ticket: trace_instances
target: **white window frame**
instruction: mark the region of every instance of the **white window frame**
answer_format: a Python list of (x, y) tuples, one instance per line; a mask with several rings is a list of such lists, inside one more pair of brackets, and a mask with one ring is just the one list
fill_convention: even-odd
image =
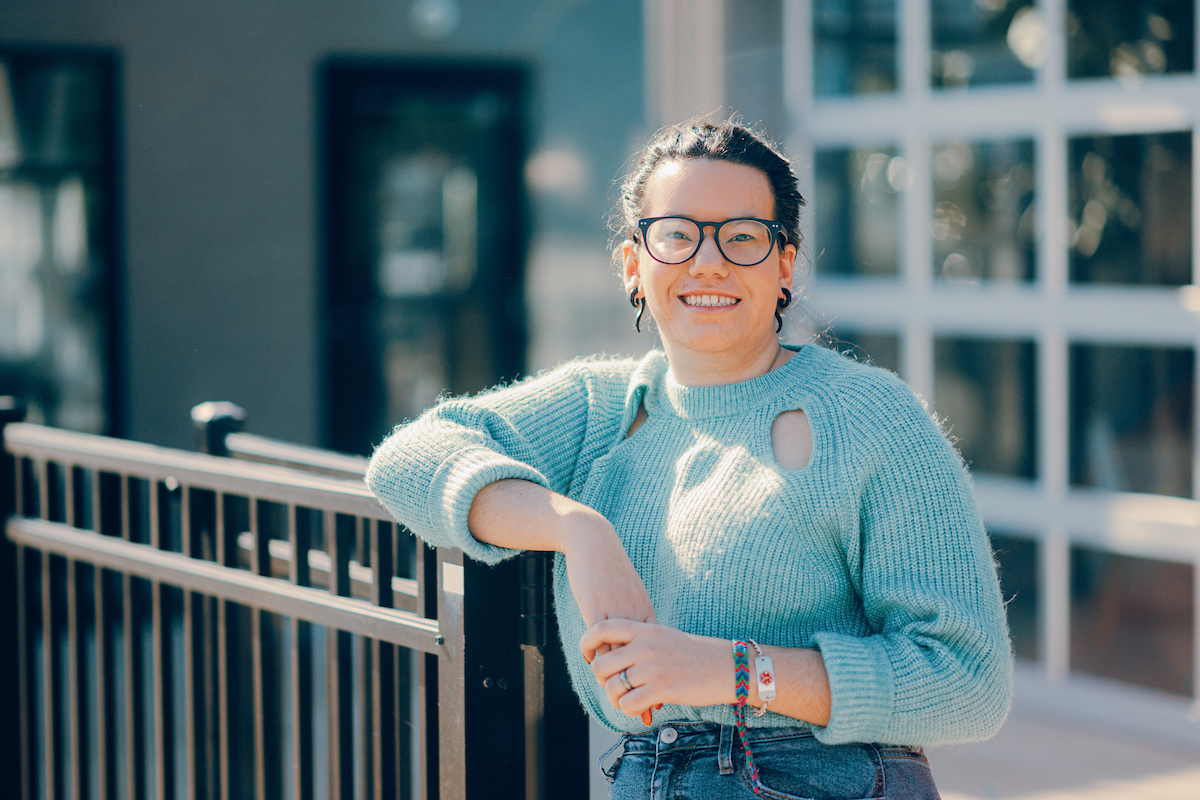
[[(904, 198), (900, 270), (896, 279), (809, 276), (805, 291), (825, 319), (847, 328), (900, 334), (903, 376), (924, 398), (934, 402), (933, 337), (945, 334), (1032, 340), (1037, 348), (1038, 480), (1029, 482), (986, 476), (975, 478), (980, 508), (988, 527), (1027, 534), (1039, 543), (1039, 629), (1041, 666), (1050, 681), (1065, 679), (1070, 667), (1070, 547), (1078, 544), (1115, 553), (1193, 565), (1193, 709), (1200, 714), (1200, 502), (1194, 499), (1083, 489), (1069, 486), (1068, 353), (1072, 342), (1191, 347), (1200, 353), (1200, 194), (1200, 53), (1193, 73), (1144, 77), (1131, 86), (1109, 79), (1066, 80), (1065, 0), (1039, 0), (1038, 9), (1047, 27), (1047, 60), (1029, 84), (937, 91), (930, 86), (930, 0), (898, 0), (898, 87), (894, 93), (831, 98), (813, 96), (812, 0), (784, 0), (784, 90), (789, 122), (788, 149), (798, 167), (805, 196), (814, 195), (813, 153), (819, 148), (894, 145), (915, 176)], [(1174, 132), (1192, 132), (1192, 285), (1174, 288), (1071, 285), (1068, 279), (1068, 138), (1081, 135)], [(932, 146), (936, 141), (1032, 138), (1035, 150), (1038, 241), (1035, 281), (1027, 283), (952, 284), (933, 280), (933, 241), (928, 232), (933, 213)], [(1200, 388), (1195, 388), (1194, 409), (1193, 498), (1200, 498)], [(809, 255), (821, 248), (809, 219)], [(1195, 387), (1200, 387), (1200, 362), (1196, 363)]]

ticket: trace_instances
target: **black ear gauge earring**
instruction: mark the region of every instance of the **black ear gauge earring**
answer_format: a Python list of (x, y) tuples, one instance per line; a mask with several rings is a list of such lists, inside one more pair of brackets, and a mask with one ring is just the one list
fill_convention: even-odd
[(640, 300), (636, 297), (639, 287), (635, 287), (630, 291), (629, 298), (631, 306), (638, 310), (635, 320), (635, 330), (640, 333), (640, 322), (645, 311), (645, 307), (646, 301), (644, 295)]
[(780, 312), (789, 307), (792, 301), (792, 293), (786, 288), (781, 289), (784, 295), (783, 298), (777, 299), (777, 309), (775, 313), (776, 325), (776, 332), (781, 332), (783, 321)]

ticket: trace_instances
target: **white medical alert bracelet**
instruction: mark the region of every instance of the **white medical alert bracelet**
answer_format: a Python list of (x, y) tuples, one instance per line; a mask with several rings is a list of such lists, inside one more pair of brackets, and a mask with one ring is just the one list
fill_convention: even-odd
[(756, 718), (764, 716), (768, 710), (768, 704), (776, 698), (776, 685), (772, 659), (764, 654), (755, 640), (748, 639), (749, 644), (753, 646), (757, 654), (754, 662), (759, 698), (762, 702), (762, 706), (753, 713)]

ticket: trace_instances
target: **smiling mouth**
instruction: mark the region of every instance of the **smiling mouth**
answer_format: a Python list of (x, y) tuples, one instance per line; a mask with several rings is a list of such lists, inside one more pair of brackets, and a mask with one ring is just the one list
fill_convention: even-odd
[(684, 304), (694, 307), (713, 308), (734, 306), (741, 301), (737, 298), (714, 295), (696, 295), (692, 296), (679, 296)]

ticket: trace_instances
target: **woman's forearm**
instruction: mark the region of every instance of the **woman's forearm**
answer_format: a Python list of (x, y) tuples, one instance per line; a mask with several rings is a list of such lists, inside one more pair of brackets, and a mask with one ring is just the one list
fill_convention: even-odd
[[(775, 674), (776, 698), (769, 703), (769, 711), (821, 726), (827, 726), (831, 711), (831, 695), (828, 677), (820, 651), (811, 649), (762, 646), (763, 652), (772, 659)], [(763, 703), (758, 694), (757, 680), (751, 679), (748, 703), (759, 708)], [(750, 657), (753, 668), (755, 653), (751, 650)]]
[(502, 480), (488, 485), (476, 494), (468, 513), (468, 528), (473, 536), (483, 542), (507, 548), (561, 552), (565, 557), (569, 582), (585, 624), (589, 626), (601, 620), (614, 618), (651, 622), (656, 618), (644, 583), (634, 568), (611, 523), (594, 509), (528, 481)]
[(529, 481), (510, 479), (488, 484), (476, 494), (468, 513), (468, 527), (473, 537), (483, 542), (502, 547), (525, 550), (566, 552), (573, 538), (588, 531), (601, 536), (612, 527), (604, 517), (591, 508)]

